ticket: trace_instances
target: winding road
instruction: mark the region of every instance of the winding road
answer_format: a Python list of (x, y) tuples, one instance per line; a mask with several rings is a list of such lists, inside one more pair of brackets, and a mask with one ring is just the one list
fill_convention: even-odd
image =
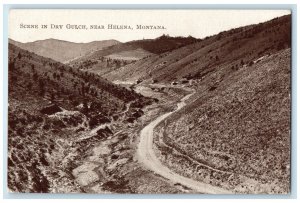
[(193, 92), (187, 95), (183, 98), (180, 101), (177, 105), (177, 109), (171, 112), (166, 113), (160, 116), (143, 128), (140, 134), (140, 141), (138, 145), (137, 155), (140, 162), (144, 164), (147, 168), (169, 180), (175, 183), (179, 183), (195, 191), (200, 193), (213, 194), (231, 194), (232, 192), (224, 189), (194, 180), (183, 176), (176, 173), (172, 171), (167, 167), (162, 164), (158, 158), (157, 158), (153, 149), (153, 132), (155, 127), (162, 121), (175, 112), (180, 110), (186, 105), (185, 101), (193, 95), (195, 92), (193, 89)]

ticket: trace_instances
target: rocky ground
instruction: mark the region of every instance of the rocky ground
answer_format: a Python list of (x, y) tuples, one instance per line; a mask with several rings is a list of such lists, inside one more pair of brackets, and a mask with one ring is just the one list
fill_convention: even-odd
[[(290, 50), (288, 49), (275, 54), (258, 59), (251, 65), (247, 65), (229, 75), (226, 69), (222, 69), (199, 83), (198, 88), (192, 103), (160, 125), (157, 129), (155, 138), (157, 156), (170, 168), (180, 174), (207, 183), (229, 189), (238, 193), (288, 193), (290, 178), (290, 124)], [(219, 81), (216, 89), (210, 91), (209, 81), (214, 78)]]
[[(74, 63), (64, 64), (9, 44), (8, 168), (8, 187), (12, 192), (73, 193), (194, 193), (191, 189), (154, 172), (137, 156), (141, 130), (156, 120), (162, 121), (154, 125), (153, 144), (155, 155), (170, 172), (213, 187), (237, 193), (252, 193), (285, 194), (290, 192), (290, 150), (291, 80), (291, 16), (288, 15), (262, 23), (230, 30), (202, 39), (163, 36), (153, 40), (139, 40), (118, 45), (77, 58)], [(117, 54), (121, 51), (135, 50), (141, 46), (152, 53), (135, 62), (114, 60), (105, 57)], [(194, 94), (183, 103), (179, 101), (191, 92)], [(158, 120), (164, 113), (170, 113), (166, 119)], [(105, 79), (96, 74), (100, 70)]]
[[(120, 123), (116, 123), (111, 126), (115, 129), (122, 129), (88, 150), (85, 154), (84, 158), (76, 162), (77, 167), (73, 171), (72, 173), (77, 183), (83, 188), (85, 192), (98, 193), (105, 193), (109, 192), (118, 193), (179, 193), (186, 191), (186, 189), (180, 185), (174, 185), (162, 177), (156, 175), (143, 166), (137, 159), (136, 155), (136, 151), (139, 140), (139, 134), (141, 129), (148, 123), (165, 111), (169, 111), (171, 106), (175, 105), (178, 100), (182, 97), (183, 91), (170, 89), (162, 92), (156, 92), (157, 95), (152, 96), (156, 98), (160, 98), (159, 102), (144, 108), (143, 111), (146, 113), (135, 122), (127, 125)], [(136, 86), (136, 91), (142, 93), (146, 96), (152, 91), (150, 86), (141, 86)]]
[[(9, 164), (9, 171), (8, 178), (11, 191), (63, 193), (76, 193), (80, 192), (95, 193), (173, 193), (184, 192), (185, 188), (179, 185), (174, 185), (163, 178), (154, 174), (138, 162), (136, 155), (136, 150), (139, 139), (140, 130), (148, 123), (165, 111), (169, 111), (185, 93), (179, 89), (168, 88), (158, 91), (154, 91), (152, 86), (145, 85), (135, 87), (135, 91), (148, 96), (152, 95), (156, 102), (143, 108), (136, 107), (134, 102), (128, 103), (124, 109), (102, 124), (96, 125), (92, 129), (89, 125), (89, 118), (77, 110), (70, 111), (54, 105), (49, 105), (45, 100), (45, 108), (41, 110), (44, 116), (34, 116), (27, 111), (32, 105), (33, 98), (28, 98), (31, 104), (27, 104), (14, 99), (10, 100), (10, 111)], [(20, 112), (21, 106), (26, 106), (26, 111)], [(37, 100), (37, 108), (41, 105), (41, 101)], [(24, 123), (31, 124), (24, 129)]]

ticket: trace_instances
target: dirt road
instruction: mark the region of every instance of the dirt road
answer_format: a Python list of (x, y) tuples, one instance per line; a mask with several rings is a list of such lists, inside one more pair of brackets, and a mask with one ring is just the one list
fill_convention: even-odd
[(233, 193), (224, 189), (200, 182), (194, 180), (180, 175), (172, 171), (167, 167), (163, 165), (155, 155), (153, 148), (153, 132), (155, 127), (162, 121), (175, 112), (182, 108), (187, 104), (184, 102), (196, 92), (194, 91), (183, 98), (181, 100), (177, 105), (177, 110), (164, 114), (160, 116), (143, 128), (140, 134), (140, 141), (138, 147), (137, 153), (138, 157), (138, 160), (155, 173), (160, 175), (166, 178), (175, 183), (179, 183), (189, 188), (190, 188), (196, 192), (210, 194), (229, 194)]

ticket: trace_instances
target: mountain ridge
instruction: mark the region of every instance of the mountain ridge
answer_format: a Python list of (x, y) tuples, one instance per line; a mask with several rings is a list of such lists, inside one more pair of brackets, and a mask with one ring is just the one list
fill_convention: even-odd
[(281, 49), (290, 47), (291, 37), (291, 16), (287, 15), (282, 17), (276, 18), (266, 22), (233, 29), (221, 32), (216, 35), (210, 36), (196, 42), (171, 51), (165, 52), (158, 55), (153, 55), (125, 66), (121, 69), (116, 69), (102, 76), (110, 80), (118, 80), (122, 79), (133, 80), (154, 80), (168, 82), (189, 78), (200, 79), (208, 73), (213, 71), (219, 64), (230, 63), (234, 66), (244, 65), (264, 55), (273, 53)]
[(68, 61), (96, 50), (102, 49), (109, 46), (120, 43), (120, 42), (116, 40), (112, 40), (94, 41), (86, 43), (79, 43), (62, 40), (51, 38), (43, 40), (39, 40), (31, 42), (24, 43), (16, 41), (12, 39), (9, 39), (9, 42), (21, 48), (35, 53), (42, 56), (64, 63), (68, 62)]

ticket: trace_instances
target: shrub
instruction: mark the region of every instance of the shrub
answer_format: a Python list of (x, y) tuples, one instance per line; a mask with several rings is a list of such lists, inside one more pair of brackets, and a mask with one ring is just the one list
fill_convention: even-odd
[(283, 42), (279, 42), (277, 46), (277, 49), (278, 51), (285, 48), (285, 46)]
[(242, 59), (241, 61), (241, 65), (244, 65), (244, 61)]

